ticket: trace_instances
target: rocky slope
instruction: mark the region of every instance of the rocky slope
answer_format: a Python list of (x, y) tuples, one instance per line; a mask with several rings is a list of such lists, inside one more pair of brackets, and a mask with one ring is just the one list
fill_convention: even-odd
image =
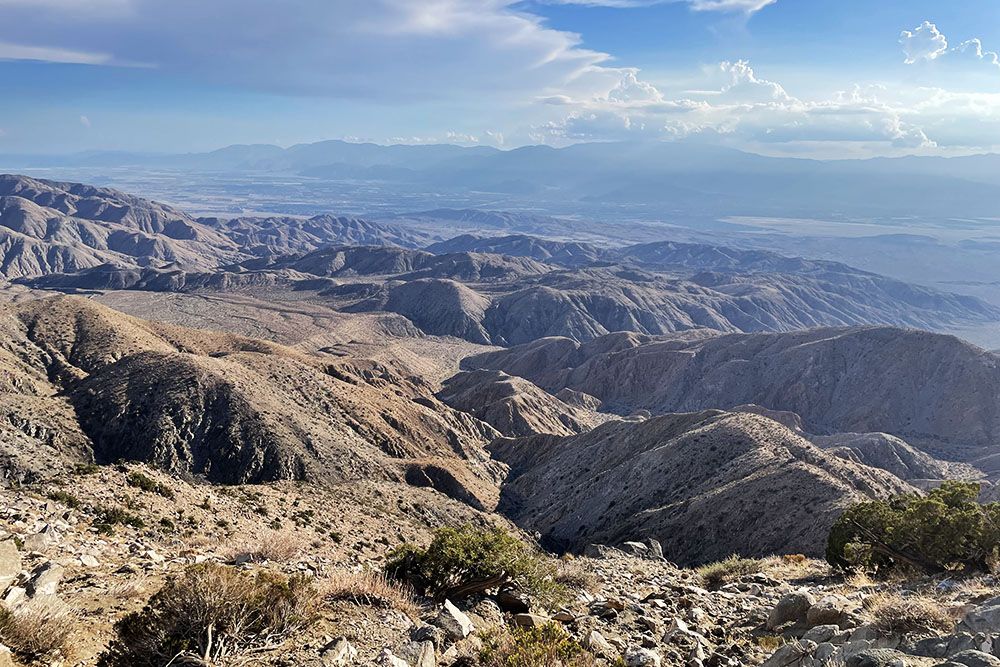
[(501, 371), (475, 371), (461, 373), (447, 380), (438, 395), (443, 402), (456, 409), (470, 414), (494, 427), (504, 436), (517, 437), (540, 434), (569, 435), (585, 432), (612, 417), (581, 406), (571, 405), (544, 391), (525, 379), (507, 375)]
[(602, 401), (605, 409), (623, 414), (642, 409), (657, 413), (732, 407), (750, 403), (800, 415), (806, 432), (821, 434), (882, 432), (892, 434), (940, 459), (966, 461), (992, 474), (1000, 470), (989, 456), (1000, 432), (1000, 358), (953, 337), (912, 330), (885, 328), (837, 328), (775, 334), (741, 334), (695, 338), (656, 339), (626, 334), (611, 335), (581, 345), (565, 338), (552, 338), (467, 359), (466, 368), (491, 368), (527, 378), (550, 392), (568, 388), (593, 395)]
[(910, 489), (895, 476), (829, 455), (773, 420), (756, 415), (711, 411), (655, 417), (643, 422), (611, 422), (582, 435), (499, 440), (491, 445), (492, 454), (512, 468), (501, 495), (500, 509), (526, 530), (540, 532), (546, 545), (579, 551), (592, 542), (617, 543), (642, 536), (662, 540), (667, 559), (684, 564), (711, 562), (735, 553), (750, 556), (797, 552), (820, 555), (829, 529), (846, 505), (863, 497), (884, 497)]
[(141, 460), (181, 475), (201, 475), (214, 482), (232, 483), (284, 479), (307, 479), (327, 483), (355, 480), (409, 481), (419, 486), (432, 486), (477, 506), (490, 505), (501, 470), (485, 456), (481, 446), (496, 434), (490, 427), (437, 401), (426, 384), (396, 375), (390, 368), (362, 359), (344, 357), (333, 360), (306, 355), (267, 342), (144, 322), (72, 296), (10, 304), (0, 311), (3, 417), (0, 421), (3, 467), (7, 476), (32, 479), (57, 462)]

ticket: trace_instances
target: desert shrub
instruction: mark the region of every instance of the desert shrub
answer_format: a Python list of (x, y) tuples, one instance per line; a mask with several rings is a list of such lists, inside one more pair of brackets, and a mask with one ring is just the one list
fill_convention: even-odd
[(98, 473), (101, 467), (93, 463), (76, 463), (72, 470), (73, 474), (80, 475), (90, 475)]
[(399, 610), (416, 621), (420, 616), (420, 607), (408, 585), (390, 580), (382, 573), (365, 570), (358, 572), (338, 570), (331, 573), (318, 582), (318, 587), (324, 600), (331, 601), (347, 601), (360, 605)]
[(111, 534), (114, 530), (114, 526), (119, 525), (123, 525), (130, 526), (137, 529), (141, 529), (145, 527), (145, 523), (142, 518), (127, 511), (119, 507), (103, 506), (95, 506), (93, 510), (96, 516), (93, 522), (94, 527), (100, 532), (106, 534)]
[(762, 572), (762, 561), (755, 559), (744, 558), (737, 555), (733, 555), (725, 559), (696, 568), (696, 572), (701, 578), (707, 588), (716, 589), (728, 583), (735, 581), (743, 576)]
[(0, 605), (0, 643), (8, 646), (14, 652), (27, 659), (35, 659), (57, 652), (68, 656), (69, 639), (73, 629), (76, 615), (70, 607), (54, 596), (46, 596), (31, 599), (17, 606), (12, 610)]
[(886, 501), (862, 502), (849, 507), (833, 526), (828, 541), (826, 557), (830, 564), (847, 569), (856, 568), (883, 573), (893, 569), (909, 569), (932, 573), (950, 570), (987, 571), (990, 562), (996, 559), (1000, 538), (1000, 504), (994, 503), (983, 505), (978, 503), (979, 484), (949, 480), (926, 495), (903, 494)]
[(514, 628), (509, 631), (503, 631), (486, 634), (483, 638), (483, 645), (479, 654), (479, 667), (590, 667), (597, 664), (593, 656), (585, 650), (576, 642), (556, 623), (549, 623), (541, 627), (529, 629)]
[(63, 490), (53, 490), (46, 495), (51, 500), (55, 501), (74, 509), (80, 507), (81, 503), (77, 497), (70, 493)]
[(386, 566), (386, 574), (392, 579), (409, 582), (417, 591), (438, 599), (461, 599), (488, 589), (513, 585), (543, 601), (552, 601), (565, 596), (565, 589), (554, 581), (556, 570), (552, 560), (500, 528), (477, 528), (469, 525), (457, 528), (445, 527), (436, 530), (430, 546), (423, 548), (412, 545), (405, 545), (393, 551)]
[(904, 596), (897, 593), (880, 593), (866, 599), (864, 605), (874, 618), (874, 625), (880, 633), (886, 634), (919, 632), (928, 633), (944, 633), (954, 629), (955, 621), (941, 603), (930, 597), (915, 594)]
[(129, 486), (148, 492), (155, 493), (169, 499), (173, 499), (175, 495), (174, 491), (168, 486), (161, 483), (142, 473), (137, 471), (132, 471), (126, 477), (126, 481)]
[(303, 576), (287, 576), (269, 572), (250, 573), (215, 564), (206, 563), (189, 567), (181, 575), (169, 580), (142, 610), (123, 617), (115, 626), (115, 637), (99, 661), (100, 667), (160, 667), (171, 662), (178, 656), (197, 656), (215, 665), (235, 664), (242, 656), (279, 645), (292, 634), (310, 625), (315, 619), (319, 597), (311, 579)]

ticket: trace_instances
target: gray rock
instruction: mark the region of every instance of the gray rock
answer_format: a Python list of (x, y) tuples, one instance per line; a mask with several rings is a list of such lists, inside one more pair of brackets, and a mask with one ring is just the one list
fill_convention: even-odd
[(841, 595), (831, 594), (823, 597), (809, 608), (806, 615), (806, 623), (811, 627), (822, 625), (835, 625), (842, 629), (847, 626), (851, 611), (855, 606), (850, 600)]
[(769, 614), (767, 622), (768, 629), (774, 629), (791, 622), (805, 622), (808, 612), (814, 601), (813, 596), (805, 590), (801, 590), (784, 595)]
[(380, 667), (410, 667), (409, 663), (394, 655), (390, 649), (385, 648), (381, 654), (379, 663)]
[(901, 652), (891, 649), (868, 649), (859, 652), (849, 657), (845, 662), (845, 667), (909, 667), (910, 663), (907, 660), (907, 656)]
[(52, 562), (48, 562), (35, 570), (26, 587), (28, 595), (31, 597), (47, 595), (55, 595), (64, 572), (64, 568), (56, 563)]
[(639, 648), (629, 651), (626, 655), (624, 660), (627, 667), (660, 667), (661, 661), (659, 654), (649, 649), (643, 648)]
[(803, 635), (802, 639), (811, 641), (820, 644), (828, 641), (840, 632), (839, 626), (835, 625), (818, 625), (813, 627)]
[(969, 667), (1000, 667), (1000, 659), (984, 652), (976, 650), (966, 650), (949, 656), (948, 661)]
[(1000, 631), (1000, 599), (994, 598), (987, 601), (980, 606), (970, 611), (963, 620), (961, 624), (964, 627), (973, 632), (996, 632)]
[(465, 638), (475, 630), (472, 622), (466, 614), (460, 610), (453, 604), (449, 600), (445, 600), (443, 607), (439, 614), (435, 620), (435, 624), (443, 630), (453, 640), (460, 640)]
[(610, 658), (615, 656), (619, 653), (606, 638), (601, 633), (596, 630), (592, 630), (586, 637), (583, 643), (586, 648), (599, 657)]
[(513, 618), (514, 624), (520, 627), (534, 628), (538, 628), (547, 624), (552, 620), (547, 617), (539, 615), (527, 613), (520, 614), (516, 614)]
[(22, 570), (22, 561), (20, 553), (16, 545), (13, 540), (5, 540), (0, 543), (0, 594), (15, 580)]
[(321, 652), (321, 657), (324, 667), (340, 667), (354, 664), (358, 656), (358, 650), (345, 638), (340, 638), (327, 645)]
[(807, 661), (811, 661), (811, 654), (817, 648), (816, 644), (810, 641), (801, 641), (787, 644), (780, 647), (763, 663), (762, 667), (806, 667)]

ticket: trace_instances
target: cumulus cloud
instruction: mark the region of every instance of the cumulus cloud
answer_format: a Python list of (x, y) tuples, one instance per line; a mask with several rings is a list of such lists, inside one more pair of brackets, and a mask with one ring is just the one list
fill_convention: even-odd
[(939, 30), (937, 26), (929, 21), (925, 21), (912, 31), (904, 30), (901, 34), (900, 40), (905, 56), (904, 62), (911, 65), (924, 61), (932, 61), (942, 59), (946, 56), (950, 59), (960, 56), (968, 57), (996, 68), (1000, 68), (1000, 55), (996, 51), (986, 50), (980, 38), (972, 38), (964, 41), (954, 47), (949, 47), (949, 42), (946, 36)]
[(905, 63), (913, 64), (919, 61), (928, 61), (936, 59), (948, 51), (948, 42), (945, 36), (938, 30), (937, 26), (929, 21), (925, 21), (912, 31), (906, 30), (902, 31), (899, 40), (905, 55)]
[(572, 101), (573, 110), (561, 117), (532, 128), (531, 139), (559, 144), (575, 141), (655, 139), (666, 140), (699, 136), (741, 147), (807, 144), (837, 146), (861, 144), (871, 147), (899, 151), (932, 149), (936, 144), (920, 121), (920, 114), (911, 112), (912, 102), (893, 104), (880, 99), (887, 91), (881, 86), (855, 86), (820, 99), (803, 99), (792, 94), (780, 83), (759, 75), (748, 61), (721, 62), (704, 72), (705, 90), (688, 91), (681, 97), (670, 96), (664, 89), (642, 79), (637, 71), (629, 71), (607, 94)]

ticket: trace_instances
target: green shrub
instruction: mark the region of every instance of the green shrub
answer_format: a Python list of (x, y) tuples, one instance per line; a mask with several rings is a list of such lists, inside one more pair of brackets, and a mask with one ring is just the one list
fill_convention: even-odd
[(744, 558), (737, 555), (733, 555), (723, 560), (698, 567), (695, 571), (702, 579), (706, 587), (710, 589), (717, 589), (726, 584), (735, 581), (743, 576), (762, 572), (762, 562), (757, 559)]
[(405, 544), (393, 551), (386, 566), (386, 573), (391, 578), (408, 582), (419, 592), (440, 599), (461, 599), (488, 589), (513, 585), (544, 602), (553, 602), (565, 596), (565, 589), (554, 581), (556, 570), (553, 561), (502, 529), (464, 526), (458, 528), (446, 527), (438, 529), (427, 549)]
[(826, 558), (832, 565), (846, 569), (857, 568), (879, 572), (895, 569), (906, 569), (934, 573), (950, 570), (987, 571), (990, 562), (995, 560), (1000, 542), (1000, 504), (994, 503), (984, 505), (977, 503), (980, 487), (974, 483), (949, 481), (925, 495), (909, 494), (897, 496), (887, 501), (862, 502), (849, 507), (833, 526), (828, 541)]
[(310, 579), (304, 576), (286, 576), (268, 572), (250, 573), (215, 564), (206, 563), (189, 567), (179, 576), (169, 580), (142, 610), (123, 617), (115, 626), (115, 637), (97, 664), (101, 667), (160, 667), (180, 656), (197, 656), (215, 665), (223, 658), (232, 661), (265, 646), (277, 644), (310, 625), (315, 620), (319, 596)]
[(169, 499), (174, 499), (175, 494), (170, 487), (161, 483), (138, 471), (133, 471), (126, 476), (126, 481), (129, 486), (148, 492), (155, 493)]
[(91, 463), (77, 463), (73, 468), (73, 473), (77, 475), (90, 475), (95, 474), (101, 470), (99, 465)]
[(541, 627), (529, 629), (515, 628), (511, 630), (486, 634), (483, 638), (483, 646), (479, 654), (479, 667), (590, 667), (597, 664), (593, 656), (586, 651), (566, 633), (562, 627), (555, 623), (549, 623)]
[(68, 507), (74, 509), (80, 507), (81, 504), (79, 499), (74, 495), (62, 490), (55, 490), (48, 493), (47, 497), (51, 500), (62, 503)]
[(96, 515), (93, 524), (101, 534), (113, 534), (115, 525), (123, 525), (130, 526), (137, 529), (141, 529), (145, 527), (145, 523), (142, 518), (128, 512), (122, 508), (106, 506), (97, 506), (93, 508)]

